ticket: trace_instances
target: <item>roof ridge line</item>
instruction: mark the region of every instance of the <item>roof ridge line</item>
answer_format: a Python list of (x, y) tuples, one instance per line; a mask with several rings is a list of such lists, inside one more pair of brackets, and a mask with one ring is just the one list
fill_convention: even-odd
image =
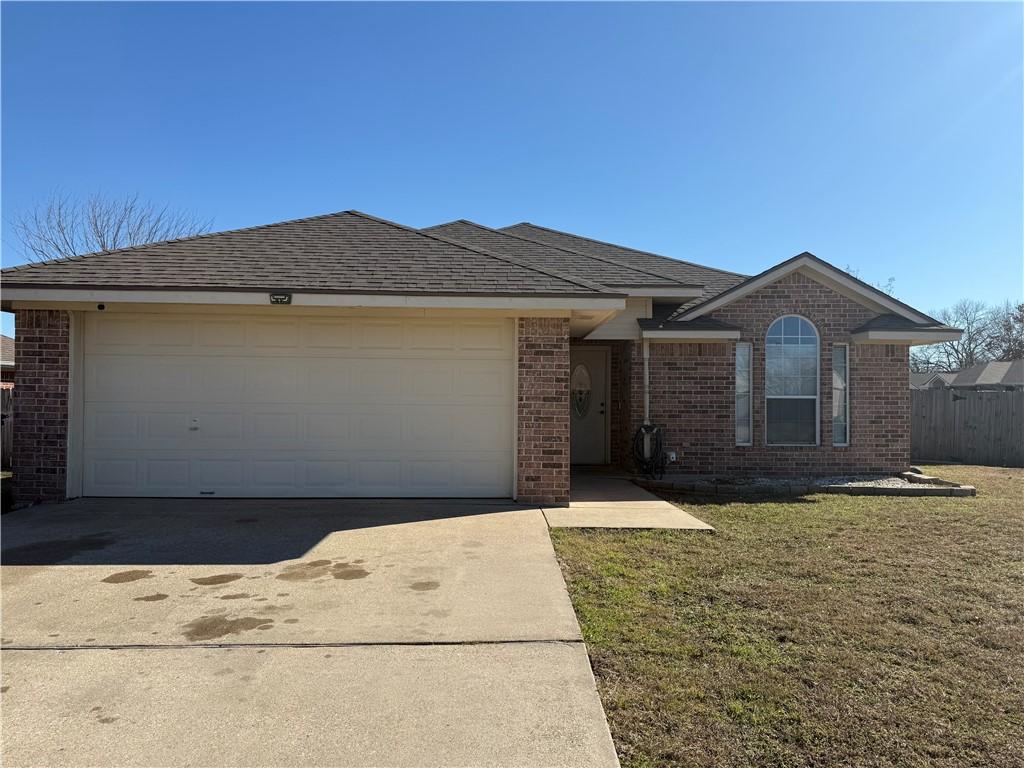
[(617, 261), (609, 257), (597, 256), (572, 249), (543, 242), (514, 233), (504, 231), (464, 219), (458, 219), (425, 229), (432, 229), (454, 223), (463, 223), (506, 236), (580, 256), (648, 275), (673, 282), (679, 285), (695, 285), (690, 283), (683, 283), (673, 278)]
[(10, 271), (29, 269), (40, 266), (71, 261), (96, 256), (112, 254), (138, 250), (154, 246), (182, 242), (186, 242), (204, 238), (251, 231), (327, 218), (355, 212), (350, 210), (343, 210), (329, 213), (291, 219), (282, 221), (218, 231), (201, 233), (191, 236), (154, 241), (120, 248), (98, 251), (17, 265), (3, 268), (5, 272)]
[(638, 249), (573, 233), (553, 229), (527, 221), (523, 221), (509, 226), (518, 226), (525, 225), (556, 234), (574, 237), (598, 244), (618, 248), (636, 253), (668, 260), (670, 261), (738, 277), (746, 278), (751, 276), (740, 273), (708, 266), (648, 251)]
[(560, 273), (556, 271), (523, 263), (511, 257), (495, 253), (466, 243), (430, 233), (392, 221), (354, 210), (345, 212), (355, 215), (383, 224), (414, 233), (487, 256), (492, 258), (578, 285), (600, 293), (616, 293), (600, 283), (595, 283), (579, 278)]

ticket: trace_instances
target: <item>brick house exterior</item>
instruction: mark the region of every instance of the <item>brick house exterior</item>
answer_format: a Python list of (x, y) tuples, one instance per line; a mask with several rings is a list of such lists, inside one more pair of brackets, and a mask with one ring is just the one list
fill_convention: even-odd
[[(851, 343), (853, 331), (875, 317), (873, 312), (804, 275), (791, 274), (713, 314), (715, 318), (740, 328), (740, 339), (717, 343), (659, 343), (650, 345), (651, 422), (665, 427), (664, 446), (681, 454), (679, 462), (668, 467), (669, 472), (723, 474), (798, 475), (843, 472), (900, 472), (910, 465), (909, 345), (867, 345)], [(819, 333), (819, 390), (820, 438), (817, 446), (766, 446), (764, 415), (765, 340), (769, 325), (779, 317), (794, 314), (810, 319)], [(834, 344), (849, 344), (849, 374), (850, 437), (848, 446), (832, 446), (832, 422), (831, 351)], [(752, 344), (753, 441), (751, 446), (735, 445), (735, 358), (737, 341)], [(642, 352), (640, 343), (631, 343), (629, 350), (630, 390), (642, 392)], [(629, 436), (643, 423), (641, 398), (631, 400)]]
[[(455, 431), (424, 405), (413, 427), (381, 425), (379, 409), (360, 418), (374, 437), (404, 451), (406, 429), (437, 429), (455, 455), (451, 434), (471, 435), (490, 455), (512, 457), (509, 463), (472, 455), (450, 471), (443, 487), (452, 491), (452, 476), (490, 462), (492, 489), (508, 477), (509, 491), (523, 504), (566, 505), (570, 499), (573, 426), (584, 416), (570, 416), (571, 349), (596, 345), (608, 348), (608, 412), (595, 408), (612, 465), (632, 468), (634, 436), (645, 421), (664, 427), (664, 448), (677, 453), (669, 472), (723, 474), (828, 474), (906, 470), (910, 462), (909, 345), (957, 339), (958, 333), (809, 254), (798, 255), (752, 278), (525, 224), (495, 230), (462, 221), (420, 231), (350, 212), (103, 254), (103, 259), (88, 258), (5, 269), (3, 308), (17, 315), (13, 470), (17, 503), (59, 501), (69, 495), (87, 495), (97, 466), (119, 495), (163, 495), (157, 483), (137, 494), (139, 476), (130, 440), (143, 420), (132, 410), (152, 392), (152, 414), (179, 414), (159, 422), (172, 441), (153, 473), (190, 472), (199, 461), (172, 453), (188, 443), (188, 415), (203, 412), (204, 393), (191, 405), (158, 380), (134, 389), (121, 406), (116, 383), (101, 401), (106, 433), (97, 433), (96, 418), (82, 416), (95, 376), (71, 374), (88, 367), (89, 323), (99, 317), (140, 317), (158, 341), (130, 342), (144, 349), (118, 353), (119, 368), (142, 382), (146, 370), (157, 364), (170, 375), (177, 365), (193, 366), (200, 378), (211, 355), (164, 357), (171, 318), (200, 317), (210, 303), (279, 334), (310, 310), (330, 322), (331, 316), (371, 317), (355, 321), (408, 329), (403, 341), (379, 349), (396, 362), (430, 358), (430, 350), (454, 349), (451, 366), (471, 359), (469, 381), (445, 391), (446, 379), (436, 369), (409, 368), (433, 377), (424, 385), (444, 392), (466, 391), (467, 406)], [(798, 315), (812, 325), (818, 336), (818, 427), (813, 445), (767, 445), (764, 354), (768, 327), (780, 317)], [(273, 251), (285, 254), (296, 288), (286, 296), (305, 308), (269, 309), (263, 278), (247, 275), (249, 263), (255, 275), (266, 262), (251, 253)], [(845, 445), (832, 445), (832, 359), (836, 345), (847, 345), (849, 439)], [(736, 361), (738, 343), (751, 345), (751, 445), (738, 445), (736, 440)], [(323, 360), (323, 349), (345, 349), (348, 341), (309, 346), (301, 332), (290, 343), (285, 359)], [(216, 448), (220, 463), (262, 448), (251, 430)], [(144, 275), (151, 308), (144, 314), (119, 304), (138, 301), (133, 275)], [(436, 472), (432, 467), (450, 459), (407, 453), (410, 472)], [(266, 401), (271, 410), (294, 408), (308, 401)], [(481, 328), (507, 328), (507, 336), (474, 336)], [(339, 255), (325, 274), (325, 262), (318, 257), (326, 248)], [(477, 422), (465, 413), (492, 413), (493, 423)], [(450, 340), (438, 345), (438, 329), (448, 324)], [(91, 471), (83, 457), (91, 435)], [(272, 376), (289, 365), (258, 369)], [(332, 459), (321, 452), (317, 472)], [(337, 444), (345, 429), (326, 435)], [(184, 387), (193, 373), (179, 371)]]
[(569, 446), (569, 324), (567, 319), (521, 318), (518, 322), (517, 349), (517, 499), (526, 503), (547, 503), (560, 505), (568, 503), (570, 463)]
[(16, 385), (12, 402), (13, 436), (12, 469), (17, 480), (14, 486), (16, 503), (32, 503), (60, 500), (65, 497), (67, 459), (69, 359), (69, 317), (67, 312), (56, 310), (16, 310), (15, 315), (16, 345)]

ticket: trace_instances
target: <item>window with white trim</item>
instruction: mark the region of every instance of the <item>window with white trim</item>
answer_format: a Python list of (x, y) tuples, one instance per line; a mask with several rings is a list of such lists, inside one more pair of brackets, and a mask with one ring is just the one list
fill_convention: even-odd
[(766, 441), (768, 445), (817, 445), (819, 429), (818, 393), (819, 389), (819, 337), (813, 325), (804, 318), (797, 316), (785, 316), (774, 321), (768, 330), (765, 353)]
[(752, 348), (750, 343), (736, 343), (735, 377), (735, 440), (737, 445), (746, 446), (752, 445), (752, 388), (751, 383), (752, 361)]
[(840, 446), (849, 445), (849, 348), (847, 344), (833, 344), (832, 349), (832, 405), (833, 445)]

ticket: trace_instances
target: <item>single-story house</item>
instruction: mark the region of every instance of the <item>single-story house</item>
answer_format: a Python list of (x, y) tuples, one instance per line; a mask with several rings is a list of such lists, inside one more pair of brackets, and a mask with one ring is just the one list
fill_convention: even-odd
[(523, 502), (556, 505), (569, 501), (570, 465), (629, 464), (635, 432), (646, 422), (664, 426), (664, 447), (676, 455), (669, 472), (786, 474), (905, 470), (909, 465), (909, 345), (956, 339), (960, 333), (806, 252), (751, 277), (524, 223), (496, 230), (462, 220), (420, 230), (350, 211), (4, 269), (2, 307), (16, 315), (15, 471), (20, 502), (82, 496), (284, 497), (413, 496), (513, 497)]
[(956, 375), (956, 372), (927, 371), (929, 372), (912, 372), (910, 375), (910, 389), (915, 390), (940, 389), (946, 388)]
[(15, 362), (15, 339), (4, 335), (0, 334), (0, 389), (8, 389), (13, 388), (14, 384)]

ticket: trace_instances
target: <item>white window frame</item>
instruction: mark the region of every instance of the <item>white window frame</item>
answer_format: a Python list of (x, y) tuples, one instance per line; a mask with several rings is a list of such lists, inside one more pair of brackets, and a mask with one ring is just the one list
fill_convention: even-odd
[[(834, 343), (832, 346), (832, 368), (834, 373), (835, 361), (834, 351), (837, 347), (841, 347), (845, 349), (844, 396), (844, 407), (846, 419), (846, 440), (843, 442), (836, 442), (834, 428), (833, 429), (833, 447), (848, 447), (851, 443), (851, 424), (850, 401), (849, 393), (850, 389), (850, 372), (851, 368), (850, 353), (850, 345), (847, 343)], [(833, 385), (832, 391), (834, 399), (835, 388)]]
[[(820, 435), (821, 417), (821, 347), (822, 343), (820, 331), (810, 319), (798, 314), (788, 313), (777, 317), (769, 323), (765, 332), (764, 377), (764, 445), (769, 448), (782, 447), (820, 447), (821, 443)], [(801, 319), (808, 323), (815, 332), (817, 338), (816, 351), (817, 369), (815, 403), (815, 443), (771, 443), (768, 438), (768, 399), (791, 399), (808, 400), (813, 398), (806, 395), (768, 396), (768, 348), (767, 335), (773, 326), (788, 317), (793, 317)]]
[(737, 446), (751, 447), (753, 443), (753, 371), (754, 362), (751, 342), (737, 342), (736, 346), (734, 364), (734, 439), (738, 422), (737, 402), (739, 394), (735, 389), (735, 372), (738, 367), (739, 356), (741, 348), (746, 349), (748, 363), (747, 370), (748, 380), (747, 384), (748, 412), (747, 422), (749, 439), (745, 441), (735, 440)]

